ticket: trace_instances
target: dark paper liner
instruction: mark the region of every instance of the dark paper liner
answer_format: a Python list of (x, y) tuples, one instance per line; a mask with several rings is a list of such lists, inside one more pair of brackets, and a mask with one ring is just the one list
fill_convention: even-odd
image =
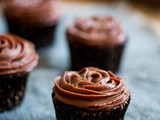
[(45, 47), (52, 45), (52, 44), (54, 41), (55, 31), (57, 23), (55, 23), (49, 26), (38, 24), (31, 23), (33, 24), (26, 23), (22, 23), (17, 21), (17, 22), (10, 19), (6, 17), (6, 18), (8, 25), (9, 32), (13, 34), (17, 35), (34, 43), (37, 49)]
[(112, 72), (116, 72), (120, 69), (119, 68), (121, 61), (122, 56), (126, 43), (125, 41), (123, 44), (116, 46), (112, 48), (104, 48), (81, 46), (76, 46), (74, 43), (73, 45), (70, 41), (69, 46), (70, 44), (71, 60), (71, 69), (74, 70), (79, 70), (85, 67), (91, 66), (101, 68), (99, 69), (107, 70), (111, 70)]
[(73, 106), (65, 104), (54, 98), (54, 95), (53, 97), (53, 101), (55, 109), (56, 116), (57, 120), (123, 120), (124, 116), (130, 102), (130, 97), (128, 100), (123, 106), (123, 109), (122, 109), (119, 107), (117, 107), (111, 110), (107, 111), (102, 110), (100, 111), (101, 110), (96, 111), (92, 111), (86, 110), (82, 108), (80, 108)]
[(22, 73), (24, 74), (10, 75), (0, 76), (0, 112), (1, 112), (12, 109), (13, 108), (17, 106), (21, 103), (22, 100), (25, 92), (26, 84), (28, 73)]

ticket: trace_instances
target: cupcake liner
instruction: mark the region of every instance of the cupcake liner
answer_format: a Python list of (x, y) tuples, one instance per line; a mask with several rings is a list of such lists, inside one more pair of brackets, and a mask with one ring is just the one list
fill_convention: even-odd
[(95, 111), (91, 111), (81, 108), (80, 108), (73, 106), (65, 104), (61, 102), (55, 98), (54, 99), (54, 94), (53, 97), (53, 104), (54, 102), (55, 109), (57, 120), (123, 120), (124, 116), (130, 102), (130, 97), (128, 100), (123, 106), (123, 109), (122, 109), (119, 107), (117, 107), (108, 111), (100, 110)]
[(6, 75), (0, 76), (0, 112), (1, 112), (12, 109), (13, 108), (20, 104), (23, 98), (25, 92), (26, 84), (28, 73), (24, 73), (22, 74), (10, 75)]
[(123, 52), (126, 43), (125, 41), (122, 45), (116, 46), (112, 48), (99, 48), (93, 47), (95, 48), (84, 46), (80, 46), (80, 47), (73, 45), (75, 44), (70, 43), (71, 59), (71, 69), (74, 70), (79, 70), (87, 66), (90, 66), (97, 67), (104, 70), (111, 70), (113, 72), (117, 72), (119, 68), (120, 65)]
[(57, 23), (55, 23), (49, 26), (45, 25), (37, 24), (31, 23), (33, 24), (25, 23), (24, 23), (13, 21), (8, 18), (7, 20), (9, 31), (10, 33), (15, 34), (32, 42), (35, 44), (37, 49), (47, 46), (50, 46), (54, 40), (55, 30)]

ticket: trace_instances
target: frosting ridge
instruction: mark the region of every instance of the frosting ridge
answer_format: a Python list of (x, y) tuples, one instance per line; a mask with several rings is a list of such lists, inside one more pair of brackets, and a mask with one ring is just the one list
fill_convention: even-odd
[(0, 75), (12, 74), (17, 73), (29, 72), (36, 66), (38, 62), (38, 58), (39, 58), (35, 51), (35, 49), (34, 45), (30, 42), (23, 39), (15, 35), (11, 34), (3, 34), (5, 35), (0, 35)]

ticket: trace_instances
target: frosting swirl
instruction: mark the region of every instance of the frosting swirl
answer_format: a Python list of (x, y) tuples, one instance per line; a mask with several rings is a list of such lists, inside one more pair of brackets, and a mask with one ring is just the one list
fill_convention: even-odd
[(117, 77), (110, 71), (106, 71), (96, 68), (92, 67), (88, 67), (81, 70), (77, 72), (73, 71), (68, 71), (66, 72), (60, 77), (55, 78), (54, 82), (55, 86), (53, 90), (55, 97), (55, 98), (64, 103), (82, 108), (93, 110), (103, 109), (108, 110), (120, 106), (118, 107), (123, 107), (124, 104), (128, 101), (130, 94), (130, 92), (129, 92), (124, 84), (124, 80), (121, 78)]
[(0, 35), (0, 75), (13, 74), (18, 73), (29, 72), (37, 65), (39, 56), (35, 53), (35, 50), (34, 45), (30, 42), (23, 39), (17, 36), (10, 34), (3, 34), (5, 35)]
[(5, 12), (7, 17), (16, 21), (18, 21), (26, 23), (37, 23), (52, 24), (56, 22), (59, 19), (61, 12), (59, 8), (60, 7), (60, 3), (59, 0), (11, 0), (13, 1), (9, 1), (6, 3)]
[(78, 38), (76, 39), (71, 39), (73, 43), (74, 42), (85, 44), (88, 44), (92, 46), (98, 46), (96, 45), (105, 46), (109, 46), (122, 44), (125, 40), (126, 39), (126, 35), (125, 34), (122, 26), (121, 25), (114, 17), (110, 16), (92, 16), (94, 17), (78, 18), (75, 21), (75, 25), (69, 26), (67, 32), (67, 34)]

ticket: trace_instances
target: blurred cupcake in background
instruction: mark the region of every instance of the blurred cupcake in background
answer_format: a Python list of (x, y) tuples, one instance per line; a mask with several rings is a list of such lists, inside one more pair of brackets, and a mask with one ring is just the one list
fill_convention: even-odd
[(5, 0), (0, 0), (0, 15), (1, 15), (4, 5)]
[(61, 14), (61, 10), (60, 1), (58, 0), (10, 0), (12, 1), (8, 0), (10, 1), (6, 1), (5, 10), (5, 16), (8, 24), (9, 32), (20, 36), (32, 42), (36, 45), (36, 48), (41, 48), (46, 46), (51, 45), (54, 39), (55, 28), (56, 28), (58, 21), (60, 18)]
[(86, 66), (92, 66), (100, 68), (106, 70), (110, 70), (114, 72), (118, 71), (121, 60), (122, 54), (126, 43), (127, 37), (121, 25), (114, 17), (110, 16), (92, 16), (94, 17), (77, 18), (73, 24), (73, 25), (67, 27), (67, 39), (69, 43), (71, 55), (71, 69), (73, 70), (77, 70), (81, 69)]
[(10, 34), (2, 34), (4, 35), (0, 35), (0, 112), (12, 109), (13, 108), (20, 104), (24, 96), (26, 86), (27, 78), (30, 72), (37, 66), (38, 62), (38, 58), (39, 58), (36, 52), (35, 53), (35, 48), (33, 44), (32, 43), (21, 38), (17, 36)]

